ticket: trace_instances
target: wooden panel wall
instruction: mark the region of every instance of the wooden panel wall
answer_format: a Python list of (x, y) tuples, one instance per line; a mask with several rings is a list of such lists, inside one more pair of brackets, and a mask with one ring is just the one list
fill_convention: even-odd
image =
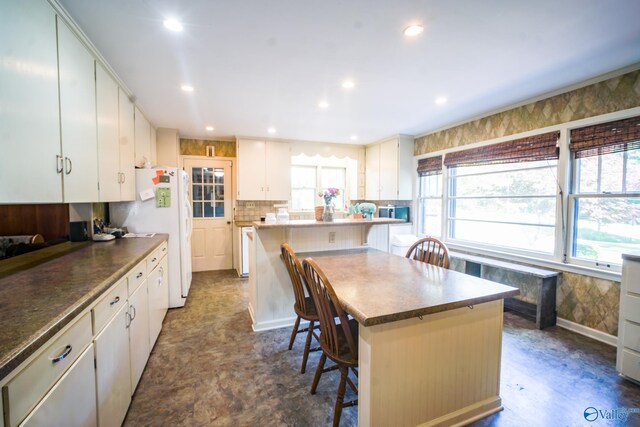
[(43, 235), (46, 241), (62, 237), (68, 236), (69, 232), (69, 208), (67, 204), (40, 204), (36, 205), (0, 205), (0, 235), (4, 236), (9, 235), (26, 235), (39, 234)]

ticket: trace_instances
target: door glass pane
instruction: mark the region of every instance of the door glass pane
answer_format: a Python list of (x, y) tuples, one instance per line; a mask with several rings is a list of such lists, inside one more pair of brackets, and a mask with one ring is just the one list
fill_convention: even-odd
[(224, 201), (224, 186), (220, 185), (216, 185), (215, 188), (215, 200), (218, 201)]
[(213, 170), (208, 168), (203, 168), (203, 182), (206, 183), (213, 183)]
[(215, 203), (215, 216), (218, 217), (224, 217), (224, 203)]
[(213, 174), (214, 172), (214, 182), (217, 184), (224, 184), (224, 169), (219, 168), (215, 168)]
[(202, 190), (202, 186), (200, 185), (193, 185), (193, 200), (202, 200), (202, 195), (203, 197)]
[(202, 168), (192, 168), (192, 182), (195, 183), (202, 183)]
[(214, 216), (213, 203), (206, 201), (208, 202), (204, 202), (204, 217), (210, 218)]
[(213, 197), (213, 186), (209, 185), (205, 185), (204, 188), (204, 200), (207, 201), (211, 201)]
[(196, 217), (202, 217), (203, 215), (202, 202), (193, 202), (193, 216)]

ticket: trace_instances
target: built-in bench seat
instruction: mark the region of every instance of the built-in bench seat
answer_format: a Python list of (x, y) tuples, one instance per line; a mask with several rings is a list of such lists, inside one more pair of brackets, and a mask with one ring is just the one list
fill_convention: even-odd
[(461, 272), (519, 288), (521, 293), (517, 297), (505, 299), (505, 308), (535, 319), (536, 325), (540, 330), (556, 324), (556, 293), (557, 279), (560, 272), (474, 255), (450, 251), (451, 268)]

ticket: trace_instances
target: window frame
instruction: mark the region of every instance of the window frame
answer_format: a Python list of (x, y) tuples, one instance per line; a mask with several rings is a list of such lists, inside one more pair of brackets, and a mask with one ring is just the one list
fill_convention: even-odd
[[(444, 170), (442, 170), (425, 176), (418, 176), (417, 181), (417, 189), (416, 202), (417, 206), (416, 213), (416, 232), (421, 236), (430, 236), (442, 239), (443, 233), (443, 223), (442, 218), (444, 218), (444, 209), (445, 197), (444, 199), (445, 187), (444, 182), (441, 181), (444, 174)], [(440, 200), (440, 216), (441, 220), (439, 233), (436, 235), (430, 235), (419, 232), (424, 229), (424, 223), (426, 216), (422, 209), (422, 205), (421, 200)], [(423, 184), (423, 180), (421, 180), (427, 176), (435, 176), (440, 177), (441, 183), (440, 182), (441, 191), (439, 196), (422, 196)]]
[[(289, 212), (294, 212), (306, 213), (313, 212), (316, 205), (317, 206), (324, 205), (324, 200), (317, 194), (324, 189), (321, 185), (322, 175), (322, 169), (339, 169), (343, 171), (344, 175), (344, 188), (340, 188), (345, 204), (349, 205), (350, 201), (348, 192), (349, 186), (349, 179), (348, 168), (347, 166), (333, 165), (321, 165), (299, 164), (292, 164), (291, 168), (297, 167), (308, 168), (314, 168), (316, 177), (316, 185), (314, 193), (314, 208), (306, 209), (293, 209)], [(335, 205), (335, 212), (346, 212), (343, 206), (339, 206)], [(291, 199), (293, 199), (293, 195), (294, 187), (292, 178), (291, 195)], [(294, 188), (307, 189), (309, 187), (296, 187)]]
[[(570, 156), (571, 180), (571, 192), (567, 195), (568, 217), (568, 226), (566, 238), (566, 246), (568, 249), (566, 255), (566, 260), (568, 263), (589, 268), (593, 268), (605, 271), (621, 272), (622, 268), (622, 261), (618, 263), (586, 259), (577, 257), (573, 255), (577, 228), (578, 226), (578, 213), (576, 209), (577, 201), (581, 199), (631, 198), (636, 198), (640, 197), (640, 191), (632, 192), (606, 192), (600, 191), (602, 175), (602, 159), (601, 155), (593, 156), (598, 158), (598, 191), (581, 193), (577, 192), (579, 187), (580, 169), (578, 160), (573, 152)], [(626, 174), (628, 170), (627, 163), (627, 156), (625, 151), (623, 166), (623, 180), (622, 187), (624, 191), (627, 179)]]

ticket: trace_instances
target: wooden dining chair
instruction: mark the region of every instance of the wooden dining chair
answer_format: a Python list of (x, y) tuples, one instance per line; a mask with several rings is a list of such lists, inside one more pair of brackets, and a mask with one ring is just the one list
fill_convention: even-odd
[[(318, 339), (314, 332), (315, 328), (319, 319), (315, 305), (310, 295), (309, 288), (307, 284), (302, 265), (292, 249), (287, 243), (282, 243), (281, 248), (282, 258), (289, 274), (295, 297), (294, 310), (297, 316), (291, 335), (288, 350), (292, 349), (295, 339), (298, 333), (307, 332), (306, 340), (303, 353), (303, 357), (301, 369), (301, 373), (305, 373), (309, 352), (314, 351), (320, 351), (322, 348), (311, 348), (312, 335)], [(301, 318), (309, 322), (308, 328), (299, 329)]]
[[(311, 257), (303, 261), (304, 271), (311, 294), (318, 312), (320, 325), (320, 343), (323, 353), (317, 366), (310, 394), (315, 394), (322, 373), (338, 369), (341, 375), (335, 406), (333, 423), (334, 427), (339, 425), (342, 408), (357, 405), (358, 399), (345, 403), (344, 399), (346, 384), (357, 394), (357, 387), (349, 377), (349, 370), (351, 370), (357, 378), (358, 356), (358, 322), (354, 319), (348, 319), (347, 314), (343, 311), (338, 298), (326, 276)], [(324, 368), (327, 357), (336, 363), (332, 367)]]
[(449, 257), (448, 250), (445, 244), (436, 238), (430, 237), (426, 237), (417, 241), (410, 247), (405, 256), (407, 258), (420, 261), (448, 269), (449, 267)]

